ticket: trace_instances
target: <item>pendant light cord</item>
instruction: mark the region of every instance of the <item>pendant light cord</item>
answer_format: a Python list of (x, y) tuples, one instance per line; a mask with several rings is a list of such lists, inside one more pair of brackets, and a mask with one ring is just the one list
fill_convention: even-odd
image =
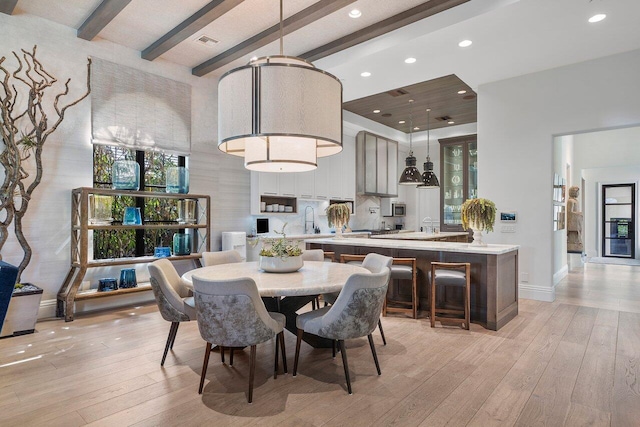
[(412, 155), (412, 132), (413, 128), (412, 119), (412, 109), (411, 107), (414, 100), (410, 99), (409, 101), (410, 107), (410, 155)]
[(427, 154), (427, 158), (430, 158), (430, 109), (427, 109), (427, 117), (428, 115), (427, 122), (427, 150), (428, 148)]
[(280, 0), (280, 56), (284, 55), (283, 42), (283, 0)]

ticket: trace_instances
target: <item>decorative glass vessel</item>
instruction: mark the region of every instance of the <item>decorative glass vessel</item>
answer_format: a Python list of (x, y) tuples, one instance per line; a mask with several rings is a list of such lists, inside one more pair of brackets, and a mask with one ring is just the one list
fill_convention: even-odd
[(196, 210), (197, 200), (193, 199), (178, 200), (178, 223), (183, 224), (187, 223), (191, 224), (196, 222)]
[(123, 220), (123, 225), (140, 225), (142, 224), (140, 208), (134, 207), (125, 207), (124, 215)]
[(112, 212), (112, 204), (113, 200), (111, 196), (89, 194), (89, 223), (95, 225), (109, 225), (113, 221)]
[(99, 279), (98, 292), (113, 291), (118, 289), (118, 283), (117, 279), (113, 278), (105, 278), (103, 279)]
[(184, 233), (175, 233), (173, 237), (173, 251), (174, 255), (187, 255), (191, 254), (191, 235)]
[(112, 169), (112, 185), (114, 189), (131, 190), (138, 190), (140, 185), (140, 168), (137, 162), (129, 160), (120, 160), (114, 162)]
[(154, 250), (154, 257), (157, 258), (161, 258), (170, 257), (171, 255), (171, 248), (167, 246), (163, 247), (155, 247)]
[(185, 194), (189, 192), (189, 172), (187, 168), (183, 167), (169, 167), (166, 171), (166, 193), (178, 193)]
[(125, 269), (121, 269), (119, 288), (133, 288), (137, 287), (136, 273), (134, 268), (129, 268)]

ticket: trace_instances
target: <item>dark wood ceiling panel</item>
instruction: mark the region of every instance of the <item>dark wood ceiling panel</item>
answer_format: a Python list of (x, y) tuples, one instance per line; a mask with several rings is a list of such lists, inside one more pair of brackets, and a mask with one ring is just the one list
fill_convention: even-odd
[[(280, 26), (279, 23), (271, 27), (218, 55), (193, 68), (192, 73), (197, 76), (203, 76), (233, 61), (251, 53), (256, 50), (278, 39), (280, 35)], [(291, 16), (283, 21), (283, 32), (285, 35), (295, 31), (348, 5), (357, 0), (321, 0), (309, 7)]]
[(124, 9), (132, 0), (104, 0), (84, 22), (77, 31), (77, 37), (90, 41)]
[(214, 0), (209, 3), (152, 44), (142, 51), (141, 58), (149, 60), (153, 60), (177, 45), (186, 39), (211, 23), (244, 1), (245, 0)]
[(364, 42), (441, 12), (469, 1), (471, 0), (430, 0), (396, 15), (343, 37), (298, 56), (312, 62), (340, 51)]
[[(439, 120), (440, 117), (449, 116), (457, 125), (477, 122), (477, 95), (472, 89), (455, 75), (449, 75), (443, 77), (388, 91), (344, 103), (343, 108), (349, 111), (405, 133), (409, 133), (410, 113), (414, 127), (419, 127), (419, 131), (427, 130), (427, 116), (426, 109), (430, 107), (430, 128), (434, 129), (451, 126), (448, 122)], [(407, 93), (399, 96), (393, 96), (389, 93), (398, 93), (399, 90)], [(465, 94), (457, 94), (461, 90), (466, 90)], [(373, 113), (375, 109), (380, 109), (380, 113)], [(400, 125), (401, 120), (406, 122)], [(410, 104), (408, 100), (415, 101)], [(388, 113), (390, 117), (384, 117)]]
[(4, 13), (10, 15), (12, 15), (16, 6), (18, 2), (18, 0), (0, 0), (0, 13)]

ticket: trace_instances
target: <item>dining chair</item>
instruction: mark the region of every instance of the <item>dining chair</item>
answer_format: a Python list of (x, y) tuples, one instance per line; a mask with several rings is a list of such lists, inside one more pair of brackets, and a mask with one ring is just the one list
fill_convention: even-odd
[(382, 375), (381, 372), (373, 340), (371, 335), (379, 320), (382, 307), (386, 294), (391, 270), (384, 266), (380, 272), (369, 274), (355, 274), (350, 276), (341, 292), (333, 305), (299, 315), (296, 320), (297, 332), (296, 352), (294, 362), (293, 376), (297, 376), (297, 371), (301, 341), (304, 333), (309, 333), (338, 342), (342, 356), (348, 393), (352, 394), (345, 344), (345, 340), (367, 336), (375, 363), (378, 375)]
[(225, 250), (227, 251), (207, 252), (202, 252), (202, 262), (204, 267), (222, 264), (235, 263), (243, 261), (240, 253), (234, 250)]
[(196, 318), (194, 299), (191, 295), (191, 291), (182, 281), (178, 273), (172, 263), (166, 259), (159, 259), (148, 266), (152, 290), (162, 317), (167, 321), (172, 322), (161, 362), (161, 366), (163, 366), (169, 349), (173, 348), (180, 322), (192, 321)]
[[(195, 305), (199, 330), (203, 339), (207, 342), (203, 364), (199, 389), (199, 393), (202, 394), (209, 358), (213, 343), (225, 347), (233, 348), (251, 346), (248, 402), (252, 403), (256, 353), (256, 345), (276, 337), (274, 371), (274, 379), (277, 378), (279, 345), (282, 347), (282, 359), (284, 372), (287, 372), (285, 344), (283, 331), (286, 320), (284, 314), (268, 312), (261, 299), (255, 282), (250, 278), (242, 278), (231, 280), (212, 280), (200, 279), (194, 275), (193, 280)], [(230, 364), (233, 364), (233, 351), (230, 357)]]

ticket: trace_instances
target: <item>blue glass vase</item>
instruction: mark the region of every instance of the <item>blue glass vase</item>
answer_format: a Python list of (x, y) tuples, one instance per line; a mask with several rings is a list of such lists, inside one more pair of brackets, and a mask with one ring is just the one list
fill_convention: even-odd
[(173, 251), (174, 255), (189, 255), (191, 252), (191, 240), (189, 234), (181, 233), (175, 233), (173, 237)]
[(123, 225), (142, 225), (141, 215), (140, 208), (134, 207), (125, 207), (124, 215), (123, 220)]
[(114, 278), (105, 278), (103, 279), (99, 279), (98, 292), (102, 292), (113, 291), (118, 289), (118, 283), (116, 279)]
[(137, 283), (135, 269), (131, 268), (126, 269), (122, 269), (120, 276), (119, 288), (133, 288), (137, 287)]
[(189, 172), (187, 168), (183, 167), (169, 167), (166, 171), (166, 193), (178, 193), (185, 194), (189, 192)]
[(115, 161), (112, 168), (112, 185), (113, 189), (132, 190), (138, 190), (140, 183), (140, 168), (138, 162), (127, 160), (122, 160), (120, 161)]

